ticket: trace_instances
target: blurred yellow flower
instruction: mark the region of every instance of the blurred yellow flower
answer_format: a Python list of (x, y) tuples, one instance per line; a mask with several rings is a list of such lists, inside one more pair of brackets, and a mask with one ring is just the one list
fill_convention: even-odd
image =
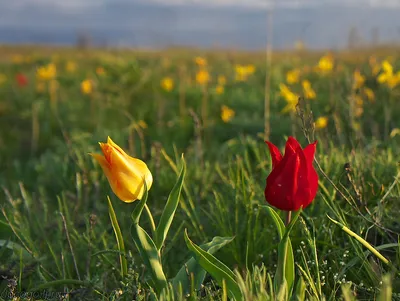
[(393, 74), (393, 67), (388, 60), (384, 60), (382, 63), (382, 68), (384, 73), (391, 74)]
[(381, 68), (381, 67), (377, 62), (376, 57), (372, 56), (369, 59), (369, 63), (372, 73), (373, 76), (376, 76), (379, 72)]
[(359, 89), (364, 85), (365, 81), (365, 77), (361, 74), (359, 70), (355, 70), (353, 74), (353, 89), (355, 90)]
[(90, 153), (91, 156), (95, 158), (100, 165), (115, 195), (124, 202), (129, 203), (142, 198), (144, 193), (144, 184), (145, 182), (148, 190), (151, 188), (153, 181), (152, 175), (146, 164), (141, 160), (130, 156), (109, 138), (108, 136), (107, 143), (99, 143), (103, 154)]
[(24, 62), (24, 56), (23, 56), (19, 54), (16, 54), (12, 56), (12, 62), (15, 64), (20, 64)]
[(54, 79), (56, 76), (57, 72), (55, 64), (51, 63), (47, 64), (47, 65), (39, 67), (36, 72), (36, 77), (38, 80), (47, 81)]
[(81, 92), (84, 94), (91, 94), (93, 91), (93, 83), (91, 79), (86, 79), (81, 82)]
[(221, 119), (226, 123), (230, 122), (235, 115), (235, 111), (227, 106), (226, 105), (222, 105), (221, 110)]
[(290, 90), (286, 85), (281, 83), (279, 86), (280, 88), (280, 95), (284, 98), (287, 103), (287, 105), (283, 108), (282, 113), (286, 113), (290, 111), (294, 111), (296, 110), (296, 106), (298, 102), (298, 95), (297, 95)]
[(219, 75), (218, 77), (218, 81), (217, 79), (219, 85), (225, 85), (226, 83), (226, 77), (223, 75)]
[(218, 95), (225, 93), (224, 92), (224, 86), (222, 85), (217, 85), (215, 90)]
[(286, 80), (288, 84), (294, 84), (299, 82), (300, 72), (300, 70), (298, 69), (294, 69), (289, 71), (286, 73)]
[(396, 87), (396, 86), (400, 84), (400, 71), (395, 74), (393, 72), (393, 68), (391, 64), (386, 60), (382, 62), (382, 68), (383, 72), (377, 77), (377, 81), (382, 84), (386, 83), (388, 87), (392, 89)]
[(391, 131), (390, 136), (392, 138), (394, 138), (396, 135), (400, 135), (400, 128), (395, 128)]
[(326, 73), (330, 72), (333, 68), (334, 62), (333, 58), (331, 54), (324, 55), (326, 56), (321, 57), (318, 63), (318, 68), (321, 72)]
[(207, 60), (204, 58), (199, 56), (195, 58), (195, 63), (200, 67), (205, 67), (207, 64)]
[(369, 87), (364, 87), (363, 92), (369, 101), (374, 101), (375, 99), (375, 95), (372, 89), (368, 88)]
[(354, 101), (357, 107), (358, 106), (363, 106), (364, 100), (363, 102), (363, 98), (359, 95), (355, 95), (354, 97)]
[(96, 68), (96, 74), (100, 76), (106, 75), (105, 74), (105, 69), (101, 66), (100, 66)]
[(248, 75), (250, 75), (254, 73), (255, 71), (256, 70), (254, 65), (250, 64), (248, 65), (246, 65), (245, 68)]
[(0, 74), (0, 85), (1, 85), (7, 81), (7, 79), (6, 75), (5, 75), (1, 73)]
[(362, 115), (364, 111), (363, 107), (359, 106), (360, 107), (356, 107), (354, 111), (354, 115), (355, 117), (359, 117), (362, 116)]
[(325, 117), (321, 117), (317, 118), (317, 119), (314, 124), (315, 125), (315, 129), (323, 129), (327, 127), (329, 119), (328, 118), (328, 117), (323, 116)]
[(199, 70), (196, 74), (196, 82), (201, 85), (206, 85), (210, 80), (210, 76), (207, 70), (201, 69), (203, 70)]
[(236, 81), (246, 81), (250, 75), (252, 75), (255, 71), (255, 66), (253, 65), (237, 65), (235, 67), (235, 71), (236, 75), (235, 77)]
[(302, 84), (304, 95), (304, 97), (307, 99), (314, 99), (316, 98), (316, 94), (312, 87), (311, 88), (311, 84), (308, 80), (304, 80), (303, 79)]
[(174, 87), (174, 82), (172, 78), (168, 77), (164, 77), (161, 81), (161, 85), (162, 89), (168, 92), (172, 91)]
[(143, 120), (141, 120), (136, 124), (140, 125), (138, 126), (142, 128), (142, 129), (146, 129), (148, 127), (147, 123)]
[(73, 61), (68, 61), (66, 64), (65, 68), (67, 72), (71, 73), (75, 72), (77, 68), (77, 64)]

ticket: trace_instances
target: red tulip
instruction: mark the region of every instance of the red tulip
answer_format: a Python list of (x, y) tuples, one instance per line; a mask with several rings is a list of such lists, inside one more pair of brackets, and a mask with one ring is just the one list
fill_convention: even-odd
[(318, 187), (318, 176), (313, 166), (314, 154), (315, 154), (317, 141), (309, 145), (303, 149), (295, 138), (289, 137), (286, 144), (285, 153), (283, 157), (278, 148), (270, 142), (266, 141), (272, 158), (273, 169), (267, 179), (266, 184), (265, 193), (266, 201), (273, 206), (281, 210), (289, 211), (301, 209), (299, 207), (306, 208), (313, 201), (316, 195)]
[(27, 85), (28, 85), (28, 79), (24, 74), (20, 73), (19, 72), (16, 76), (16, 79), (18, 86), (23, 87)]

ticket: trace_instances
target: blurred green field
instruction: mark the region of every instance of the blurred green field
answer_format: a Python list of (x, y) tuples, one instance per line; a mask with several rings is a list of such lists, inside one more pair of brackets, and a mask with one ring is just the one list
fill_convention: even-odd
[[(305, 146), (308, 138), (319, 140), (316, 157), (322, 170), (317, 169), (320, 178), (319, 191), (312, 205), (305, 209), (291, 234), (297, 273), (305, 279), (307, 300), (400, 300), (400, 224), (398, 214), (400, 207), (400, 62), (397, 47), (336, 52), (314, 52), (301, 50), (273, 53), (271, 65), (267, 67), (264, 53), (246, 53), (234, 51), (203, 51), (192, 49), (170, 49), (163, 51), (143, 51), (52, 48), (30, 46), (4, 47), (0, 49), (0, 207), (0, 293), (42, 290), (68, 293), (67, 300), (147, 300), (154, 297), (147, 270), (130, 235), (131, 214), (137, 203), (122, 203), (113, 193), (100, 167), (88, 153), (100, 151), (98, 142), (106, 142), (108, 135), (129, 154), (146, 162), (155, 179), (147, 202), (157, 222), (176, 179), (182, 152), (186, 161), (187, 171), (179, 206), (163, 251), (162, 261), (167, 278), (171, 279), (192, 255), (184, 241), (184, 228), (188, 231), (191, 240), (200, 246), (216, 236), (235, 238), (213, 255), (232, 269), (236, 269), (243, 279), (241, 288), (246, 300), (274, 300), (266, 272), (273, 278), (276, 268), (279, 237), (271, 217), (258, 205), (266, 205), (264, 194), (266, 178), (271, 170), (271, 161), (265, 141), (265, 94), (270, 98), (269, 139), (282, 149), (288, 136), (294, 136)], [(124, 239), (129, 274), (121, 278), (117, 243), (108, 212), (107, 195), (111, 198)], [(208, 274), (201, 289), (186, 296), (190, 300), (225, 300), (224, 289)], [(391, 262), (390, 268), (329, 220), (327, 215), (340, 222), (366, 240)], [(150, 222), (144, 216), (140, 222), (145, 229), (150, 229)], [(159, 300), (171, 300), (171, 296), (159, 296)], [(270, 80), (270, 88), (266, 89), (266, 75)], [(304, 100), (296, 107), (299, 95)]]

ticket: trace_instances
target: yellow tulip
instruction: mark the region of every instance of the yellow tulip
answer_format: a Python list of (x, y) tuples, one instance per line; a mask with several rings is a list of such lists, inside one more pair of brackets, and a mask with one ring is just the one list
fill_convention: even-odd
[(207, 64), (207, 60), (204, 58), (199, 56), (195, 58), (195, 63), (200, 67), (205, 67)]
[(73, 61), (68, 61), (65, 66), (65, 68), (67, 72), (71, 73), (75, 72), (77, 68), (77, 64)]
[(161, 81), (161, 85), (162, 89), (163, 89), (168, 92), (172, 91), (174, 87), (174, 82), (172, 78), (168, 77), (164, 77)]
[(318, 129), (322, 129), (327, 127), (328, 123), (328, 117), (324, 117), (326, 116), (322, 117), (319, 117), (315, 122), (315, 128)]
[(91, 94), (93, 91), (93, 84), (92, 80), (88, 79), (86, 79), (81, 82), (81, 90), (83, 94)]
[(130, 203), (142, 198), (144, 193), (144, 184), (145, 182), (148, 190), (151, 188), (153, 181), (152, 175), (146, 164), (142, 161), (140, 159), (134, 158), (128, 155), (116, 144), (108, 136), (107, 143), (99, 143), (102, 150), (103, 154), (89, 154), (97, 160), (106, 176), (113, 191), (117, 196), (118, 198), (127, 203)]
[(318, 63), (318, 68), (321, 72), (326, 73), (330, 72), (333, 69), (334, 65), (334, 61), (332, 55), (328, 54), (322, 57), (321, 57)]
[(199, 70), (196, 74), (196, 82), (201, 85), (206, 85), (210, 80), (210, 76), (207, 70)]
[(53, 63), (49, 63), (48, 65), (42, 66), (37, 69), (36, 74), (37, 79), (43, 81), (49, 81), (55, 78), (57, 74), (57, 72), (56, 65)]
[(224, 93), (224, 86), (222, 85), (217, 85), (215, 89), (216, 93), (216, 94), (220, 95)]
[(307, 80), (303, 80), (302, 82), (303, 92), (304, 90), (304, 95), (306, 99), (315, 99), (316, 97), (316, 93), (313, 89), (310, 82)]
[(221, 119), (226, 123), (230, 122), (235, 115), (235, 111), (227, 106), (226, 105), (222, 105), (221, 110)]
[(286, 80), (288, 84), (294, 84), (299, 82), (300, 72), (300, 70), (298, 69), (294, 69), (289, 71), (286, 73)]

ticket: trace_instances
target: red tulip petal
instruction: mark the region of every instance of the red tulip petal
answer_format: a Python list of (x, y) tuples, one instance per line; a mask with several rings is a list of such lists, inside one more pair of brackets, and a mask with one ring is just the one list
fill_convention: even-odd
[(297, 176), (298, 186), (294, 200), (295, 205), (293, 210), (298, 210), (302, 205), (303, 209), (311, 203), (313, 199), (311, 196), (312, 195), (311, 190), (309, 178), (309, 166), (305, 155), (303, 150), (298, 152), (299, 158), (299, 168)]
[(276, 169), (273, 170), (267, 179), (267, 183), (265, 191), (265, 196), (267, 201), (273, 206), (281, 210), (289, 211), (296, 210), (296, 204), (294, 203), (296, 195), (298, 188), (298, 173), (300, 165), (300, 159), (298, 153), (294, 153), (288, 157), (285, 152), (285, 156)]
[(315, 143), (310, 144), (306, 147), (304, 149), (304, 154), (308, 163), (312, 165), (312, 162), (313, 164), (316, 149), (317, 141), (313, 142)]
[(286, 155), (286, 151), (295, 152), (296, 152), (300, 149), (302, 149), (300, 145), (296, 139), (294, 137), (290, 136), (287, 141), (286, 143), (285, 152)]
[(303, 208), (305, 208), (309, 205), (311, 204), (315, 197), (318, 189), (318, 175), (314, 168), (313, 164), (316, 148), (317, 141), (313, 142), (315, 143), (310, 144), (303, 150), (306, 162), (307, 162), (307, 185), (303, 186), (304, 187), (308, 187), (309, 191), (309, 195), (308, 199), (304, 199), (303, 202)]
[(268, 141), (265, 141), (267, 144), (269, 148), (270, 154), (271, 154), (273, 169), (282, 159), (282, 155), (278, 148), (272, 143)]

